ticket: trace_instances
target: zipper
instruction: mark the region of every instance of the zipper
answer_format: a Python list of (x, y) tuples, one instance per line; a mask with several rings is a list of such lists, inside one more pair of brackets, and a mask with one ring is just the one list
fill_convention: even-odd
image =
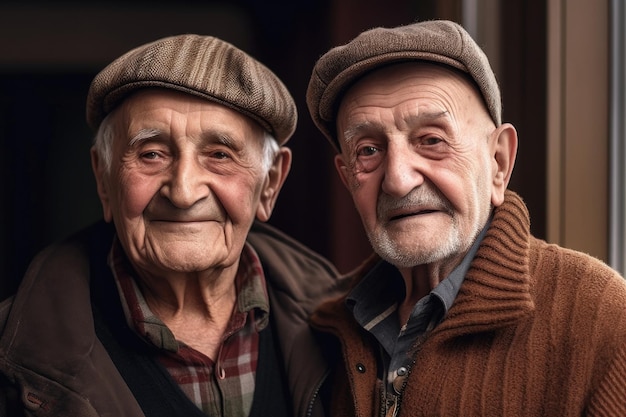
[(325, 373), (323, 375), (319, 382), (315, 387), (314, 391), (306, 411), (305, 417), (310, 417), (312, 416), (314, 404), (318, 397), (322, 386), (325, 381), (330, 373), (330, 370), (327, 369)]
[(402, 403), (403, 394), (406, 388), (410, 376), (415, 366), (420, 348), (432, 331), (435, 326), (431, 323), (423, 334), (417, 337), (416, 341), (412, 348), (413, 352), (412, 362), (407, 367), (406, 372), (402, 377), (401, 384), (396, 384), (398, 376), (392, 383), (394, 393), (390, 396), (387, 395), (386, 380), (382, 385), (382, 397), (384, 402), (382, 407), (381, 414), (384, 417), (398, 417)]

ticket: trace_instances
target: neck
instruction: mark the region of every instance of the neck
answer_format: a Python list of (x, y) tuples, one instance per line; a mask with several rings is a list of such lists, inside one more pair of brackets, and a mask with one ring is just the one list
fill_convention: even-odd
[(142, 277), (140, 284), (141, 290), (151, 311), (172, 331), (177, 340), (181, 341), (210, 357), (215, 359), (236, 303), (237, 297), (235, 280), (237, 267), (207, 272), (201, 274), (177, 274), (165, 277)]
[(407, 322), (414, 307), (420, 299), (426, 296), (442, 281), (449, 276), (449, 275), (463, 258), (460, 258), (443, 262), (439, 262), (419, 265), (409, 268), (400, 269), (401, 274), (405, 283), (406, 293), (405, 298), (400, 305), (398, 311), (399, 319), (402, 326)]

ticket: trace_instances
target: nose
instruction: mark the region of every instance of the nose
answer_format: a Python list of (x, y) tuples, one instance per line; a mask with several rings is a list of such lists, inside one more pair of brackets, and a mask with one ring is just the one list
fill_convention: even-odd
[(385, 161), (385, 170), (382, 185), (382, 191), (391, 196), (396, 197), (402, 197), (406, 195), (415, 188), (424, 183), (424, 177), (422, 171), (424, 162), (423, 157), (416, 153), (406, 145), (393, 144), (389, 144)]
[(207, 176), (208, 174), (194, 155), (186, 155), (180, 157), (172, 166), (169, 179), (162, 188), (162, 195), (170, 200), (174, 206), (183, 209), (189, 208), (199, 201), (205, 198), (210, 194)]

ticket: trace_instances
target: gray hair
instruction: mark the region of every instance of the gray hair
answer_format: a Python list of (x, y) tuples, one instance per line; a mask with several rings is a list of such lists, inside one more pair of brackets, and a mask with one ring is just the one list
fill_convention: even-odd
[[(115, 131), (111, 116), (114, 113), (111, 113), (105, 117), (101, 123), (93, 140), (93, 146), (97, 153), (100, 160), (103, 164), (105, 173), (109, 174), (112, 163), (112, 145), (115, 135)], [(263, 137), (260, 139), (263, 140), (262, 159), (262, 169), (267, 173), (271, 167), (280, 148), (277, 141), (273, 135), (263, 128)]]

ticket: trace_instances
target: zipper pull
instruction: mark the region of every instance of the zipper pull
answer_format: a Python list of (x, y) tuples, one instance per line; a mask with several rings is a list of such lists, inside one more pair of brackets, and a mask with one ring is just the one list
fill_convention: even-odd
[(399, 411), (399, 396), (395, 395), (389, 395), (387, 396), (386, 407), (386, 412), (385, 417), (396, 417)]
[(393, 393), (389, 393), (386, 395), (387, 399), (386, 404), (386, 409), (387, 411), (385, 417), (396, 417), (399, 412), (400, 406), (400, 400), (408, 375), (408, 371), (406, 367), (402, 367), (397, 370), (397, 375), (394, 379), (392, 383)]

